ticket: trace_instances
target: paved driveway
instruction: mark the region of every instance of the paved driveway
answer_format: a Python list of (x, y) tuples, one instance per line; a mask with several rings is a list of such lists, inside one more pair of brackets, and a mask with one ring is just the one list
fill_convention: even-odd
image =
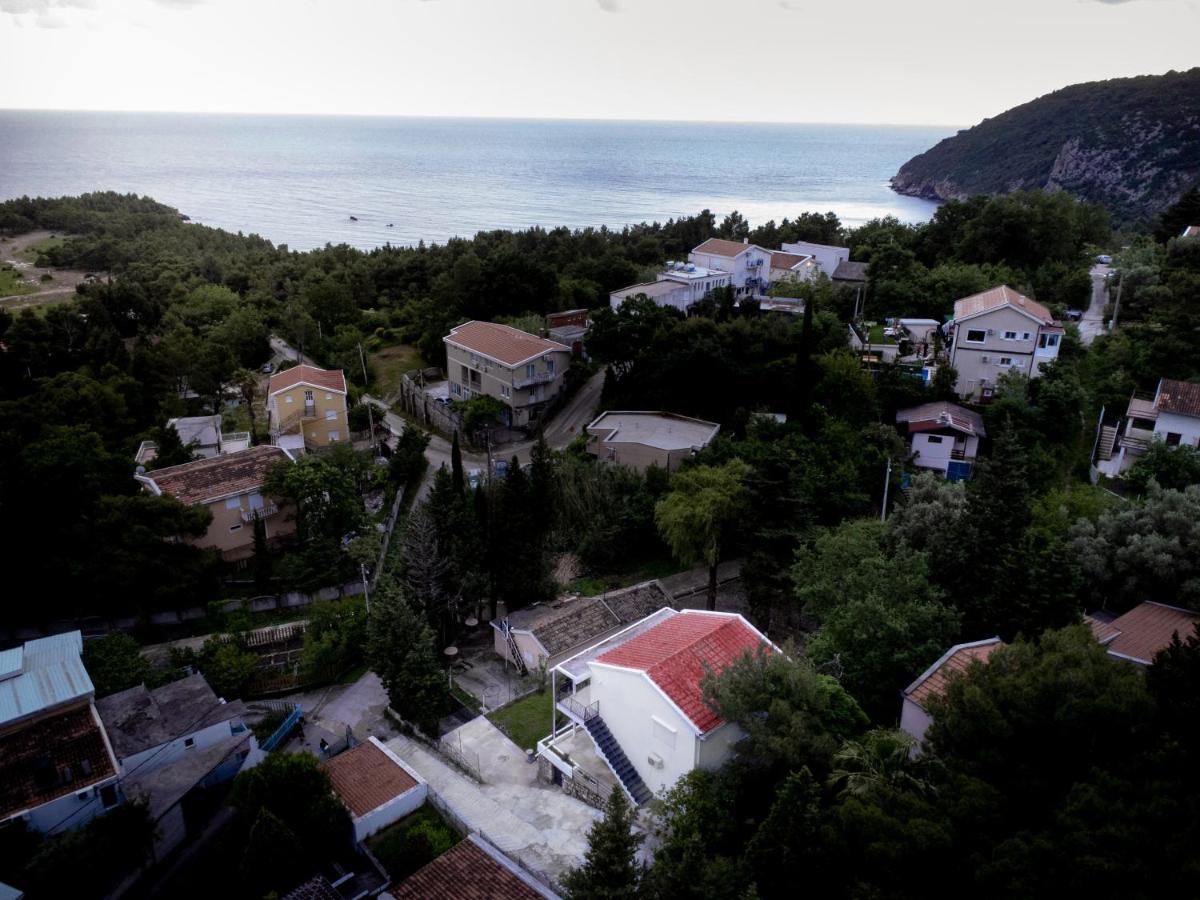
[(1108, 267), (1104, 265), (1095, 265), (1090, 272), (1093, 286), (1091, 303), (1085, 312), (1079, 324), (1079, 330), (1081, 341), (1084, 345), (1090, 344), (1098, 336), (1104, 332), (1104, 311), (1107, 301)]

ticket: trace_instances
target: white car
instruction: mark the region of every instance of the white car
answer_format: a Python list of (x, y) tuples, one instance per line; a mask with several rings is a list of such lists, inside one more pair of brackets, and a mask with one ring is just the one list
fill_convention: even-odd
[(1106, 265), (1111, 264), (1112, 260), (1112, 256), (1105, 254), (1101, 254), (1096, 257), (1096, 262), (1100, 264)]

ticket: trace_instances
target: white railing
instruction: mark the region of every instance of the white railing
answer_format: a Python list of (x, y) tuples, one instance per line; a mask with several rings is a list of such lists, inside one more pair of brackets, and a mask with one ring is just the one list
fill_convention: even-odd
[(521, 389), (533, 385), (548, 383), (553, 382), (557, 376), (557, 373), (545, 373), (537, 374), (519, 381), (514, 380), (513, 384), (514, 388)]
[(243, 508), (241, 511), (241, 518), (244, 523), (251, 523), (256, 517), (264, 519), (277, 514), (279, 510), (276, 504), (268, 503), (257, 509), (247, 509)]

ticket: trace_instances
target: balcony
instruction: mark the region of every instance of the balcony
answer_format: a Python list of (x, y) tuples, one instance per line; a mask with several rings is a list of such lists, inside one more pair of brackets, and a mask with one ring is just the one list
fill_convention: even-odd
[(265, 519), (276, 515), (279, 511), (277, 505), (273, 503), (267, 503), (258, 509), (241, 509), (240, 514), (242, 521), (248, 524), (253, 522), (256, 517)]
[(577, 695), (564, 695), (557, 702), (557, 708), (573, 721), (584, 726), (590, 719), (598, 716), (598, 700), (591, 703), (586, 703), (586, 693), (581, 692)]
[(558, 373), (550, 372), (537, 374), (520, 380), (514, 379), (513, 388), (520, 389), (535, 385), (551, 383), (556, 379)]

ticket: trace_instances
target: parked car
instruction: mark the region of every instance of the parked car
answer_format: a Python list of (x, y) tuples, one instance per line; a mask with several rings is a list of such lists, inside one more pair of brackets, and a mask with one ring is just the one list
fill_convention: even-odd
[(507, 477), (509, 466), (508, 460), (502, 459), (498, 459), (493, 462), (493, 471), (496, 477)]
[(477, 489), (482, 480), (482, 472), (478, 469), (473, 469), (468, 471), (467, 476), (467, 480), (469, 485), (472, 490)]
[(268, 362), (261, 367), (260, 371), (264, 374), (272, 374), (274, 368), (272, 363)]
[(1083, 316), (1083, 312), (1078, 309), (1068, 309), (1064, 312), (1067, 318), (1072, 321), (1080, 321)]
[(1106, 265), (1111, 264), (1112, 260), (1111, 256), (1107, 254), (1101, 254), (1096, 257), (1096, 262), (1100, 264)]

